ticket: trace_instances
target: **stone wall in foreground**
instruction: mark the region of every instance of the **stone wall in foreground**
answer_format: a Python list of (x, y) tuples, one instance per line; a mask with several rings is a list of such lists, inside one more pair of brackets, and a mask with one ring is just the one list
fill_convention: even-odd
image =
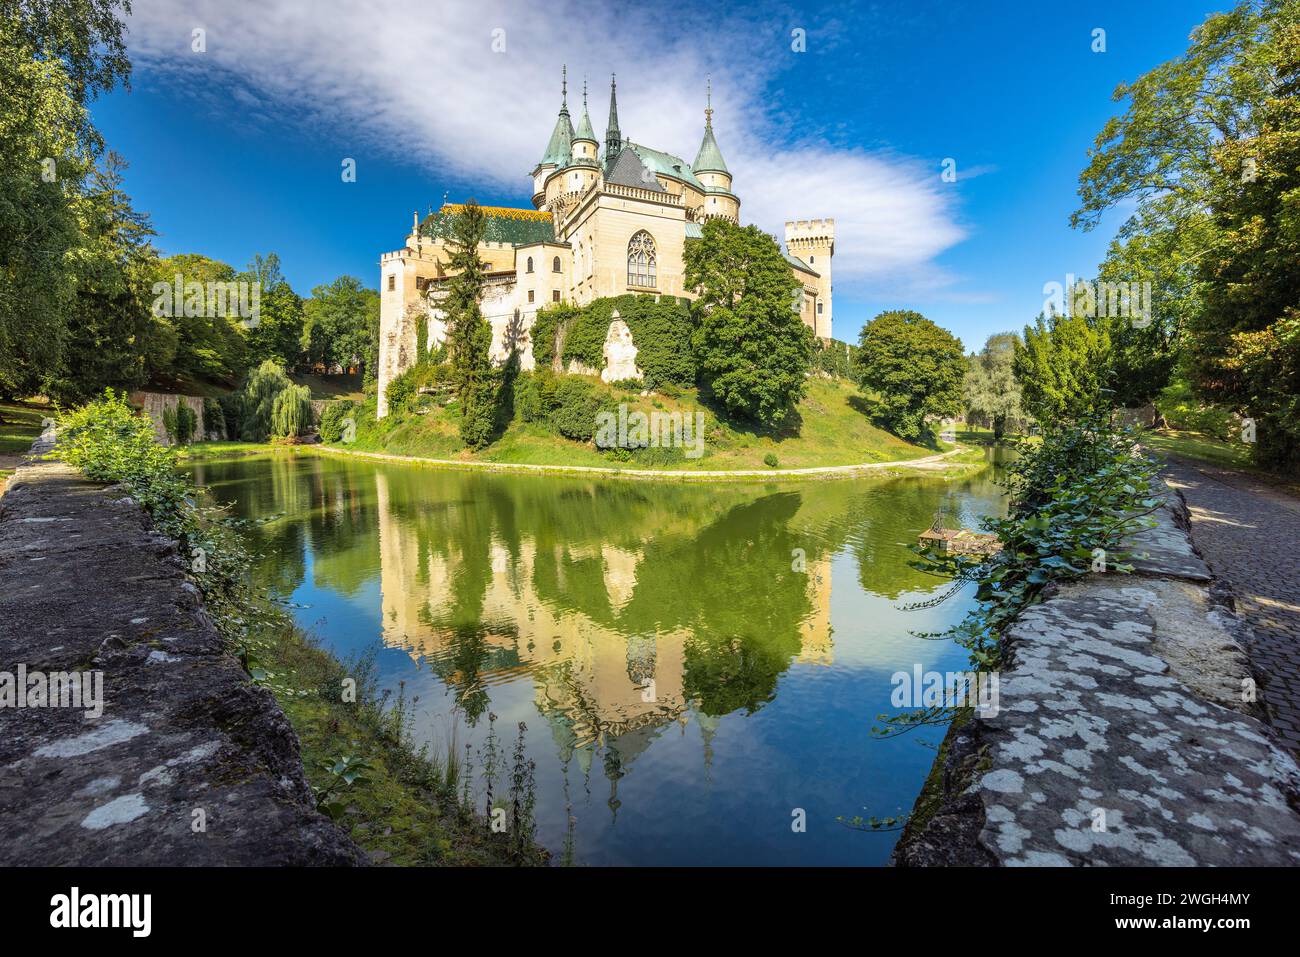
[(39, 462), (18, 468), (0, 501), (0, 673), (102, 672), (104, 706), (99, 717), (70, 707), (0, 707), (0, 865), (294, 865), (363, 863), (360, 850), (316, 810), (294, 733), (271, 693), (251, 684), (240, 666), (226, 651), (183, 567), (175, 542), (151, 531), (146, 515), (123, 491), (91, 484), (63, 463)]
[(1096, 573), (1062, 588), (1024, 613), (1008, 634), (1009, 660), (1001, 673), (997, 716), (973, 717), (949, 731), (934, 772), (893, 855), (896, 865), (1300, 865), (1300, 769), (1264, 722), (1262, 706), (1249, 700), (1254, 681), (1249, 658), (1250, 631), (1233, 611), (1231, 595), (1213, 578), (1189, 539), (1187, 510), (1180, 495), (1160, 486), (1167, 498), (1156, 527), (1137, 536), (1134, 575)]

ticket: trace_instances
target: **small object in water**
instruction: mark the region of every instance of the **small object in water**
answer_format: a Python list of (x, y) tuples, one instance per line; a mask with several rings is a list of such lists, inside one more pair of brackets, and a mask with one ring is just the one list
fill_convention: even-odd
[(919, 544), (925, 548), (934, 548), (940, 551), (953, 554), (965, 554), (988, 555), (1001, 551), (1001, 545), (996, 535), (976, 532), (964, 528), (956, 529), (936, 528), (932, 527), (919, 535)]

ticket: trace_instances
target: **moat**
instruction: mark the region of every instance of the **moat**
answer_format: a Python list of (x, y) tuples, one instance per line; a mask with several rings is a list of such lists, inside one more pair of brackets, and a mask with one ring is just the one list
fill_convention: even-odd
[[(507, 745), (524, 721), (529, 755), (536, 762), (538, 838), (559, 857), (569, 834), (578, 864), (885, 864), (898, 833), (852, 831), (836, 818), (906, 815), (934, 759), (944, 728), (922, 727), (888, 739), (871, 734), (879, 713), (890, 713), (894, 672), (963, 670), (967, 655), (949, 641), (920, 638), (956, 622), (973, 603), (972, 586), (935, 607), (906, 608), (944, 594), (950, 585), (909, 568), (908, 545), (942, 512), (949, 522), (975, 527), (983, 514), (1001, 514), (1003, 497), (990, 468), (962, 478), (915, 476), (788, 484), (703, 486), (438, 471), (312, 455), (280, 453), (189, 465), (196, 480), (247, 525), (261, 555), (254, 573), (328, 649), (344, 660), (372, 659), (382, 687), (415, 700), (415, 737), (441, 755), (451, 737), (478, 750), (492, 714)], [(806, 832), (791, 826), (802, 808)]]

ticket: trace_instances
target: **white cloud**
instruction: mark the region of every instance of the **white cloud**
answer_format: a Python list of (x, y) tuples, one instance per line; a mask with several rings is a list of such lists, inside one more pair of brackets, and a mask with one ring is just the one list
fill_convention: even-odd
[[(425, 5), (379, 0), (367, 3), (218, 0), (135, 0), (128, 41), (137, 67), (207, 95), (232, 83), (244, 105), (226, 109), (235, 113), (257, 103), (265, 113), (313, 127), (340, 140), (340, 155), (355, 155), (359, 144), (416, 162), (434, 174), (526, 194), (528, 173), (543, 151), (557, 112), (560, 64), (569, 63), (569, 105), (577, 123), (583, 74), (590, 78), (592, 125), (602, 139), (606, 123), (609, 73), (617, 70), (620, 126), (631, 139), (693, 159), (702, 135), (705, 75), (712, 73), (716, 132), (742, 201), (742, 217), (781, 237), (785, 220), (833, 217), (836, 221), (835, 281), (854, 280), (873, 287), (946, 286), (950, 281), (932, 260), (966, 235), (956, 220), (953, 192), (941, 183), (936, 165), (882, 152), (843, 149), (790, 135), (798, 118), (772, 115), (770, 92), (790, 55), (788, 37), (764, 23), (738, 20), (705, 32), (683, 17), (623, 4), (446, 2)], [(191, 52), (191, 30), (206, 29), (206, 53)], [(504, 30), (505, 53), (493, 52), (494, 29)], [(810, 60), (797, 62), (791, 77), (818, 67)], [(439, 200), (433, 195), (410, 198), (415, 205)]]

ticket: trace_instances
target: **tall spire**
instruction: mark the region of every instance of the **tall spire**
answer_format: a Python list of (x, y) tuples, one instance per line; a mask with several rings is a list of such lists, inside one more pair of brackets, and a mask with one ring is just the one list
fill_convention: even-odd
[(539, 166), (549, 165), (559, 167), (567, 166), (571, 159), (571, 146), (574, 135), (573, 127), (567, 107), (567, 64), (562, 70), (562, 105), (548, 145)]
[(587, 86), (584, 78), (583, 89), (583, 104), (582, 113), (578, 127), (573, 140), (586, 140), (598, 146), (599, 141), (596, 139), (588, 113), (587, 98)]
[(706, 126), (702, 142), (692, 167), (693, 172), (719, 172), (730, 176), (715, 138), (712, 123), (713, 109), (711, 105), (711, 77), (708, 82), (705, 114), (706, 118)]
[(621, 146), (622, 138), (618, 125), (616, 91), (616, 76), (611, 73), (611, 92), (609, 116), (605, 138), (606, 160), (607, 166), (611, 166), (616, 158)]

